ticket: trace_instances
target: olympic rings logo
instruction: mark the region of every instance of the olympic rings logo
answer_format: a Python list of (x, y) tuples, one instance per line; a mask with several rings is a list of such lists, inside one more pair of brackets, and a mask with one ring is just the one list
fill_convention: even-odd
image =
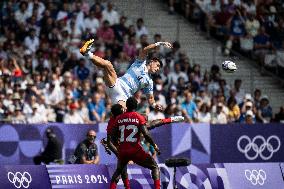
[[(240, 152), (245, 154), (245, 157), (249, 160), (254, 160), (258, 157), (259, 157), (263, 160), (268, 160), (272, 158), (273, 154), (277, 152), (280, 148), (281, 146), (281, 142), (278, 136), (274, 135), (270, 136), (266, 141), (264, 137), (260, 135), (255, 136), (252, 140), (246, 135), (244, 135), (239, 138), (237, 143), (237, 147)], [(242, 147), (241, 143), (245, 143), (245, 146)], [(267, 151), (267, 153), (262, 153), (265, 151)], [(260, 143), (256, 141), (260, 141), (262, 143)]]
[(245, 171), (245, 175), (246, 179), (250, 181), (253, 184), (251, 185), (255, 185), (260, 184), (258, 185), (263, 185), (266, 179), (266, 172), (263, 170), (262, 169), (258, 170), (251, 170), (253, 171), (246, 169)]
[(32, 178), (30, 174), (28, 172), (24, 172), (23, 174), (19, 172), (16, 172), (15, 174), (11, 172), (8, 172), (7, 177), (8, 175), (8, 180), (17, 188), (22, 188), (20, 187), (27, 188), (28, 188), (31, 182), (32, 182)]

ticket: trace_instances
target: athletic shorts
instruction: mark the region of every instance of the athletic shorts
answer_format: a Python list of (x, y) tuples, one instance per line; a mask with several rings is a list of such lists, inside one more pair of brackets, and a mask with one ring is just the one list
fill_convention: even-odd
[(107, 92), (111, 99), (112, 103), (113, 104), (115, 104), (119, 102), (117, 101), (122, 101), (126, 102), (126, 101), (128, 98), (125, 90), (125, 86), (123, 86), (123, 84), (119, 78), (116, 81), (115, 85), (111, 87), (109, 87), (107, 88)]
[(127, 163), (128, 162), (131, 160), (135, 163), (137, 164), (142, 163), (148, 158), (151, 158), (151, 155), (145, 151), (141, 145), (137, 145), (137, 146), (131, 148), (125, 149), (121, 149), (120, 147), (118, 157), (119, 161)]

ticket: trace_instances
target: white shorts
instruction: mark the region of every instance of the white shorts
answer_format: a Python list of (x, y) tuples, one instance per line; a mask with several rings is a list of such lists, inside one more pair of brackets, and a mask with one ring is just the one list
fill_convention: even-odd
[(107, 88), (107, 92), (110, 98), (111, 98), (112, 104), (115, 104), (119, 102), (117, 101), (122, 101), (127, 102), (125, 101), (129, 98), (128, 97), (126, 94), (125, 90), (122, 90), (127, 88), (123, 85), (123, 84), (119, 78), (117, 78), (115, 85), (113, 87), (109, 87)]

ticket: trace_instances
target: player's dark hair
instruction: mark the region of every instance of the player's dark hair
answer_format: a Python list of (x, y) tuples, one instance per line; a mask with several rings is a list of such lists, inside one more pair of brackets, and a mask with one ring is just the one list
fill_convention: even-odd
[(133, 97), (131, 97), (127, 99), (126, 103), (127, 111), (135, 111), (136, 110), (138, 106), (138, 101)]
[(111, 108), (111, 112), (114, 117), (116, 117), (121, 114), (123, 113), (123, 109), (122, 105), (118, 104), (114, 104)]
[(162, 62), (159, 58), (155, 57), (153, 57), (150, 59), (150, 63), (152, 61), (158, 61), (160, 64), (160, 68), (164, 67), (163, 66), (163, 63)]

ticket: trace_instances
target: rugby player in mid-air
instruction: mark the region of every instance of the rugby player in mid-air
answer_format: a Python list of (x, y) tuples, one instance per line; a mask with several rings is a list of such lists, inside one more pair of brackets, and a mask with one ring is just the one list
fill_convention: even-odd
[(110, 145), (112, 150), (118, 157), (117, 169), (115, 171), (112, 177), (111, 182), (110, 189), (115, 189), (120, 176), (122, 172), (124, 172), (127, 165), (130, 160), (137, 164), (151, 170), (152, 177), (154, 181), (155, 189), (160, 189), (160, 174), (158, 165), (150, 154), (144, 151), (144, 150), (140, 143), (140, 134), (142, 133), (144, 137), (154, 148), (159, 154), (159, 148), (154, 142), (148, 131), (146, 119), (143, 116), (136, 112), (138, 101), (133, 97), (129, 97), (126, 102), (127, 112), (117, 116), (113, 126), (112, 127), (111, 138), (118, 138), (119, 145), (117, 149), (110, 139)]
[(80, 52), (83, 55), (88, 57), (95, 65), (103, 70), (104, 76), (104, 81), (108, 88), (108, 94), (109, 94), (113, 104), (121, 104), (125, 108), (125, 101), (141, 88), (147, 96), (149, 105), (155, 108), (162, 109), (161, 105), (156, 104), (153, 93), (153, 80), (151, 79), (149, 74), (153, 74), (159, 71), (162, 67), (162, 63), (159, 59), (155, 57), (149, 60), (145, 60), (149, 51), (157, 47), (162, 45), (169, 48), (172, 48), (172, 45), (168, 42), (159, 42), (149, 45), (141, 50), (138, 57), (123, 76), (118, 78), (114, 68), (111, 62), (95, 55), (91, 51), (92, 44), (94, 43), (94, 39), (90, 39), (81, 47)]

